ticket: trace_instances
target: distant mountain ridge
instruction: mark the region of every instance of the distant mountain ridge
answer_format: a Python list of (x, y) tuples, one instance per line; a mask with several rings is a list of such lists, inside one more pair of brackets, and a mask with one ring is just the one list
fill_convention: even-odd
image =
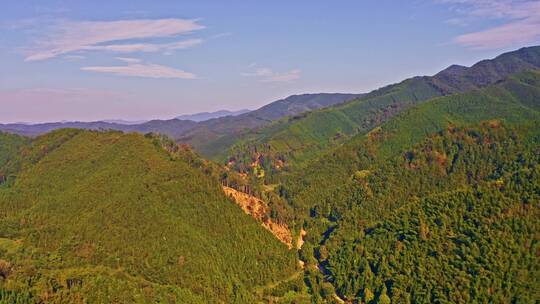
[(117, 119), (110, 119), (106, 120), (103, 120), (103, 122), (120, 124), (127, 125), (131, 125), (142, 124), (146, 122), (148, 122), (148, 120), (139, 120), (133, 121), (129, 120)]
[(226, 116), (238, 116), (238, 115), (246, 113), (250, 111), (249, 109), (243, 109), (237, 111), (221, 110), (213, 112), (203, 112), (191, 114), (181, 115), (176, 117), (176, 119), (183, 120), (189, 120), (197, 122), (200, 122), (205, 121), (211, 119), (218, 118)]
[[(153, 120), (138, 124), (128, 124), (123, 121), (112, 120), (91, 122), (59, 122), (35, 124), (26, 124), (22, 123), (12, 124), (0, 124), (0, 130), (27, 136), (37, 136), (57, 129), (70, 128), (97, 130), (117, 130), (125, 132), (135, 132), (146, 133), (151, 132), (163, 134), (182, 142), (191, 144), (198, 148), (204, 148), (208, 142), (226, 136), (234, 135), (239, 132), (262, 126), (287, 115), (295, 115), (303, 112), (337, 104), (361, 96), (361, 94), (321, 93), (313, 94), (294, 95), (268, 104), (254, 111), (242, 110), (234, 112), (225, 110), (209, 113), (201, 113), (180, 116), (188, 119)], [(205, 119), (216, 115), (220, 117)]]
[(540, 68), (540, 46), (533, 46), (502, 54), (493, 59), (480, 61), (469, 68), (461, 66), (453, 65), (433, 76), (418, 76), (375, 90), (349, 102), (309, 112), (295, 119), (282, 119), (268, 126), (252, 131), (233, 145), (226, 158), (237, 162), (238, 168), (248, 168), (256, 157), (266, 166), (265, 173), (272, 172), (274, 164), (279, 163), (279, 167), (283, 169), (283, 163), (295, 164), (304, 163), (310, 159), (316, 158), (320, 152), (330, 147), (338, 145), (355, 135), (368, 132), (402, 112), (429, 99), (477, 89), (496, 83), (518, 72)]
[(207, 157), (215, 157), (226, 150), (237, 140), (238, 136), (250, 130), (267, 125), (274, 121), (287, 116), (294, 116), (309, 111), (319, 109), (338, 104), (363, 96), (363, 94), (321, 93), (309, 94), (293, 95), (266, 105), (256, 110), (236, 116), (231, 116), (208, 120), (187, 131), (183, 136), (176, 140), (190, 144), (198, 151)]
[(515, 51), (502, 54), (493, 59), (487, 60), (483, 60), (469, 67), (457, 65), (453, 65), (434, 75), (431, 79), (435, 85), (436, 85), (446, 93), (450, 93), (463, 92), (475, 88), (481, 87), (492, 84), (507, 77), (507, 76), (529, 69), (536, 69), (540, 67), (540, 46), (526, 47)]
[(58, 129), (71, 128), (91, 130), (116, 130), (125, 132), (154, 133), (161, 133), (173, 137), (178, 136), (188, 129), (196, 125), (196, 122), (184, 120), (170, 119), (172, 120), (153, 120), (140, 124), (124, 124), (101, 121), (91, 122), (59, 122), (36, 124), (0, 124), (0, 130), (26, 136), (36, 136), (53, 131)]
[[(521, 71), (540, 68), (540, 46), (534, 46), (503, 54), (493, 59), (481, 61), (470, 67), (453, 65), (432, 76), (418, 76), (373, 91), (367, 94), (350, 94), (328, 93), (293, 95), (266, 105), (256, 110), (234, 116), (222, 111), (179, 116), (190, 120), (154, 120), (139, 124), (129, 124), (102, 121), (86, 123), (80, 122), (53, 123), (32, 125), (20, 124), (0, 124), (0, 130), (25, 135), (36, 136), (59, 128), (112, 129), (127, 132), (151, 132), (164, 134), (182, 143), (190, 144), (204, 156), (216, 159), (222, 157), (239, 141), (249, 139), (248, 145), (259, 151), (272, 147), (273, 152), (285, 156), (290, 153), (297, 154), (308, 150), (313, 153), (359, 132), (364, 132), (385, 121), (407, 108), (433, 97), (448, 95), (486, 86)], [(201, 121), (196, 121), (223, 114), (228, 115)], [(279, 143), (279, 149), (274, 148), (271, 143)]]

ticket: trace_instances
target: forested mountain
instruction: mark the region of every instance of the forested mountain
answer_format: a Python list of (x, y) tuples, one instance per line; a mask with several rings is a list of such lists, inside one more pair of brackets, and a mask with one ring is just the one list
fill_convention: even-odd
[[(199, 150), (215, 157), (234, 143), (231, 153), (220, 163), (203, 159), (189, 148), (161, 135), (67, 129), (54, 131), (33, 139), (0, 132), (0, 303), (134, 302), (209, 303), (533, 303), (540, 301), (540, 101), (540, 47), (523, 48), (468, 67), (453, 66), (431, 77), (415, 77), (361, 96), (341, 95), (296, 95), (249, 113), (188, 124), (176, 140), (193, 143)], [(268, 231), (271, 223), (287, 229), (282, 243)], [(164, 127), (173, 127), (176, 122), (166, 122)]]
[[(308, 274), (310, 285), (316, 297), (325, 297), (326, 289), (335, 290), (343, 299), (399, 303), (434, 303), (438, 302), (459, 303), (483, 302), (500, 303), (535, 303), (539, 295), (534, 291), (538, 283), (538, 248), (540, 182), (538, 122), (513, 129), (493, 121), (479, 126), (450, 129), (429, 137), (419, 144), (373, 169), (360, 170), (331, 196), (321, 197), (323, 203), (314, 205), (305, 227), (310, 237), (301, 253), (312, 269)], [(319, 284), (325, 280), (332, 285)]]
[(187, 131), (178, 141), (193, 145), (195, 149), (205, 156), (212, 158), (216, 157), (226, 152), (231, 145), (245, 132), (255, 128), (267, 125), (271, 122), (286, 116), (293, 116), (308, 111), (326, 107), (337, 104), (362, 96), (362, 94), (321, 93), (319, 94), (307, 94), (290, 96), (284, 99), (273, 102), (258, 109), (238, 116), (229, 116), (206, 121)]
[(344, 143), (356, 134), (363, 134), (405, 110), (432, 98), (458, 92), (463, 92), (497, 82), (517, 72), (540, 67), (540, 46), (521, 49), (501, 55), (491, 60), (485, 60), (476, 64), (469, 68), (452, 66), (432, 77), (415, 77), (396, 84), (381, 88), (354, 100), (335, 106), (305, 113), (299, 116), (285, 118), (265, 127), (255, 130), (234, 146), (228, 154), (228, 161), (234, 162), (237, 169), (247, 171), (254, 169), (249, 167), (256, 161), (261, 164), (266, 173), (267, 177), (273, 175), (268, 173), (295, 165), (300, 165), (317, 156), (327, 148)]
[(30, 141), (29, 139), (24, 137), (13, 134), (0, 132), (0, 184), (5, 182), (9, 177), (9, 175), (15, 170), (8, 165), (8, 164), (18, 157), (18, 153), (21, 148), (29, 143)]
[(538, 246), (540, 185), (540, 71), (522, 73), (487, 88), (430, 100), (407, 111), (365, 135), (358, 135), (343, 146), (331, 150), (285, 180), (280, 187), (280, 193), (295, 210), (296, 218), (288, 219), (307, 230), (307, 242), (300, 254), (308, 265), (308, 281), (315, 298), (329, 298), (334, 289), (343, 299), (384, 302), (391, 299), (393, 303), (474, 302), (535, 302), (539, 295), (531, 292), (538, 283)]
[[(19, 170), (0, 185), (0, 301), (38, 302), (123, 303), (175, 302), (182, 303), (254, 303), (255, 288), (289, 276), (296, 270), (295, 255), (225, 196), (221, 190), (219, 180), (213, 176), (203, 160), (194, 159), (192, 154), (159, 137), (120, 133), (115, 131), (103, 132), (66, 129), (44, 135), (23, 146), (16, 157), (9, 151), (0, 151), (4, 157), (8, 154)], [(2, 146), (13, 140), (2, 135)]]
[(512, 74), (525, 70), (532, 69), (536, 69), (540, 67), (540, 54), (539, 47), (530, 47), (520, 49), (516, 51), (503, 54), (492, 60), (484, 60), (477, 63), (469, 68), (457, 65), (453, 65), (432, 77), (432, 81), (442, 90), (446, 93), (464, 92), (476, 88), (485, 86), (496, 82)]

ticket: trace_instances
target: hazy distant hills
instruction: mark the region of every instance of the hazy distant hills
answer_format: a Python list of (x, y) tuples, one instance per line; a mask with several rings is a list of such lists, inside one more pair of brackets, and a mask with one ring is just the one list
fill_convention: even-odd
[(142, 124), (148, 121), (149, 120), (140, 120), (134, 121), (118, 119), (111, 119), (107, 120), (103, 120), (103, 122), (120, 124), (127, 125), (131, 125)]
[(236, 111), (222, 110), (221, 110), (213, 112), (204, 112), (192, 114), (178, 116), (176, 119), (183, 120), (189, 120), (197, 122), (200, 122), (205, 121), (211, 119), (218, 118), (226, 116), (235, 116), (249, 112), (251, 110), (245, 109), (244, 109)]
[(151, 132), (163, 134), (175, 139), (200, 147), (212, 140), (228, 135), (233, 135), (237, 133), (267, 124), (286, 115), (295, 115), (307, 111), (317, 109), (349, 100), (361, 96), (361, 94), (336, 94), (322, 93), (318, 94), (295, 95), (270, 103), (255, 111), (242, 110), (234, 112), (225, 110), (214, 112), (180, 116), (175, 119), (167, 120), (153, 120), (142, 123), (136, 123), (114, 120), (90, 122), (57, 122), (37, 124), (0, 124), (0, 130), (28, 136), (35, 136), (63, 128), (73, 128), (97, 130), (117, 130), (127, 132), (137, 132), (146, 133)]
[(188, 129), (196, 125), (196, 122), (173, 119), (169, 120), (153, 120), (140, 124), (129, 124), (113, 123), (101, 121), (91, 122), (59, 122), (36, 124), (8, 124), (0, 125), (0, 130), (28, 136), (37, 136), (57, 129), (68, 128), (72, 128), (94, 130), (116, 130), (126, 132), (131, 132), (150, 133), (148, 132), (161, 133), (173, 137), (179, 136)]
[(263, 126), (267, 125), (276, 120), (286, 116), (293, 116), (304, 112), (318, 109), (341, 103), (362, 96), (362, 94), (320, 93), (318, 94), (312, 94), (294, 95), (271, 103), (253, 111), (236, 116), (230, 116), (209, 120), (199, 124), (186, 132), (183, 136), (177, 139), (181, 142), (189, 143), (205, 156), (210, 157), (214, 157), (224, 152), (237, 140), (238, 136), (247, 131)]

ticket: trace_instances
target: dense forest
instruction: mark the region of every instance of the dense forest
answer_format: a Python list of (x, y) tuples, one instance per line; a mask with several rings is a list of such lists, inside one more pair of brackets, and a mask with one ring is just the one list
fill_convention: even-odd
[[(431, 77), (415, 77), (339, 103), (347, 95), (311, 104), (308, 112), (294, 113), (294, 100), (287, 101), (279, 109), (295, 115), (275, 114), (276, 120), (234, 136), (226, 132), (203, 144), (208, 151), (196, 151), (163, 135), (66, 129), (31, 138), (0, 132), (0, 303), (460, 303), (537, 303), (540, 299), (540, 59), (540, 47), (524, 48), (469, 67), (452, 66)], [(263, 225), (270, 222), (287, 227), (292, 238), (288, 248)], [(223, 190), (240, 192), (245, 201), (241, 209), (233, 195), (228, 197)], [(208, 161), (198, 155), (210, 151), (216, 159)], [(261, 212), (252, 212), (253, 202), (265, 205)], [(297, 97), (305, 108), (307, 97)]]
[[(450, 128), (427, 138), (423, 142), (380, 164), (375, 169), (356, 171), (344, 185), (334, 190), (334, 195), (323, 196), (310, 208), (310, 218), (303, 224), (311, 238), (301, 253), (310, 264), (323, 267), (325, 277), (343, 298), (363, 300), (390, 298), (397, 303), (466, 302), (534, 302), (539, 296), (530, 293), (539, 283), (531, 278), (538, 278), (538, 245), (540, 182), (540, 153), (539, 146), (540, 134), (535, 128), (540, 121), (513, 128), (508, 127), (498, 121), (490, 121), (475, 127)], [(316, 277), (309, 280), (317, 282)]]
[(253, 288), (287, 277), (296, 270), (296, 260), (293, 253), (226, 198), (220, 189), (218, 179), (210, 177), (180, 150), (165, 149), (161, 139), (139, 135), (66, 129), (54, 132), (38, 138), (23, 148), (13, 160), (21, 170), (12, 176), (13, 180), (0, 190), (0, 269), (2, 297), (31, 299), (48, 302), (115, 302), (248, 303), (254, 301)]
[[(524, 296), (539, 283), (529, 280), (538, 276), (538, 229), (540, 142), (538, 127), (540, 123), (540, 72), (523, 72), (488, 88), (431, 100), (400, 115), (367, 134), (358, 136), (314, 161), (303, 170), (285, 179), (280, 191), (297, 214), (294, 221), (308, 231), (306, 244), (300, 255), (312, 267), (307, 279), (314, 293), (328, 300), (334, 289), (346, 299), (368, 302), (379, 297), (393, 297), (396, 303), (409, 302), (534, 302), (539, 296)], [(465, 259), (463, 252), (475, 251), (478, 259), (483, 255), (477, 249), (488, 244), (495, 253), (491, 260), (468, 260), (458, 265), (448, 262), (455, 258)], [(472, 269), (482, 269), (486, 277), (481, 283), (493, 290), (487, 293), (476, 290), (478, 276), (466, 272)], [(494, 260), (501, 260), (511, 264), (495, 268)], [(457, 286), (454, 280), (459, 275), (469, 277)], [(511, 285), (502, 293), (501, 288), (500, 282)], [(504, 274), (518, 272), (522, 275), (513, 278)], [(518, 256), (521, 264), (511, 262), (513, 255)], [(503, 235), (508, 242), (494, 242)]]

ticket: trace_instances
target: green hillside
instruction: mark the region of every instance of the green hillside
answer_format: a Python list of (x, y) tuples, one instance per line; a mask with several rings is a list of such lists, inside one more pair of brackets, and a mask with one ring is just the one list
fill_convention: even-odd
[(365, 169), (376, 165), (379, 160), (384, 160), (421, 141), (427, 136), (443, 130), (449, 127), (462, 126), (479, 123), (484, 120), (503, 119), (508, 123), (521, 123), (525, 121), (531, 121), (539, 118), (540, 104), (540, 71), (531, 71), (515, 75), (500, 83), (483, 89), (479, 89), (466, 93), (437, 98), (409, 110), (378, 128), (373, 129), (365, 135), (358, 135), (343, 145), (325, 152), (321, 157), (313, 161), (301, 171), (291, 174), (289, 180), (294, 181), (303, 180), (294, 193), (304, 193), (309, 196), (313, 189), (330, 189), (334, 183), (327, 185), (326, 180), (344, 179), (350, 177), (355, 171)]
[[(376, 304), (390, 298), (393, 303), (463, 303), (480, 302), (503, 303), (534, 303), (540, 295), (536, 289), (540, 272), (538, 268), (538, 232), (540, 228), (539, 206), (540, 192), (540, 134), (536, 128), (539, 122), (513, 128), (492, 121), (476, 127), (456, 128), (428, 137), (421, 143), (375, 168), (355, 174), (349, 183), (338, 189), (333, 197), (313, 206), (310, 218), (304, 227), (312, 237), (302, 252), (309, 264), (320, 265), (325, 278), (342, 298), (365, 300), (376, 299)], [(314, 294), (324, 295), (324, 286), (317, 285), (321, 272), (313, 271), (307, 275)]]
[(373, 92), (362, 98), (341, 105), (286, 118), (274, 123), (267, 127), (254, 131), (233, 147), (229, 153), (229, 159), (235, 161), (237, 170), (252, 171), (249, 167), (256, 155), (261, 155), (264, 159), (264, 169), (268, 172), (279, 171), (279, 168), (274, 168), (279, 159), (289, 166), (299, 165), (316, 156), (325, 149), (339, 144), (345, 141), (355, 134), (364, 133), (392, 117), (396, 114), (417, 103), (441, 94), (426, 78), (418, 77)]
[(201, 154), (209, 158), (218, 158), (228, 150), (245, 132), (259, 127), (268, 125), (272, 122), (286, 116), (293, 116), (305, 112), (337, 104), (362, 96), (362, 94), (319, 93), (317, 94), (310, 94), (294, 95), (270, 103), (256, 110), (252, 111), (236, 116), (230, 116), (213, 119), (200, 123), (180, 136), (174, 137), (180, 142), (190, 144)]
[[(343, 104), (283, 119), (268, 126), (254, 131), (247, 135), (232, 148), (227, 156), (228, 160), (233, 161), (237, 170), (250, 172), (263, 169), (268, 182), (273, 182), (271, 178), (276, 172), (299, 169), (308, 161), (317, 157), (322, 151), (345, 142), (357, 134), (363, 134), (380, 125), (403, 111), (434, 97), (467, 91), (495, 83), (515, 73), (529, 69), (540, 68), (540, 47), (530, 47), (507, 53), (490, 60), (481, 61), (469, 68), (452, 66), (432, 77), (416, 77), (379, 89), (357, 99)], [(250, 165), (258, 158), (261, 168), (254, 168)]]
[(315, 298), (328, 296), (334, 288), (342, 297), (367, 301), (372, 297), (384, 302), (387, 295), (397, 303), (468, 302), (533, 302), (539, 295), (530, 293), (538, 283), (532, 279), (538, 277), (538, 248), (540, 181), (540, 129), (540, 72), (532, 71), (519, 74), (495, 85), (466, 93), (433, 99), (407, 111), (365, 135), (359, 135), (347, 143), (326, 153), (286, 179), (279, 192), (296, 211), (295, 223), (308, 231), (308, 239), (300, 255), (308, 264), (307, 279)]
[(202, 162), (188, 162), (189, 155), (171, 145), (164, 145), (160, 138), (116, 132), (84, 131), (67, 129), (53, 132), (38, 138), (19, 153), (15, 182), (0, 190), (0, 291), (0, 301), (25, 300), (60, 303), (76, 302), (123, 303), (170, 302), (183, 303), (254, 303), (254, 288), (288, 277), (295, 271), (296, 261), (294, 254), (224, 196), (217, 180), (203, 173)]
[[(296, 113), (244, 134), (231, 117), (213, 121), (215, 128), (197, 129), (199, 143), (214, 154), (235, 143), (224, 165), (200, 158), (194, 151), (163, 136), (69, 129), (58, 130), (32, 139), (0, 133), (0, 303), (13, 303), (351, 303), (539, 303), (540, 294), (540, 47), (524, 48), (468, 67), (452, 66), (431, 77), (416, 77), (372, 92), (350, 102), (334, 105), (341, 96), (298, 96), (272, 105), (281, 109), (277, 116)], [(289, 249), (234, 203), (235, 196), (246, 210), (264, 224), (278, 223), (295, 249)], [(303, 112), (292, 105), (297, 104), (318, 108), (311, 112)], [(228, 132), (217, 133), (218, 125), (229, 127)], [(229, 199), (223, 193), (221, 185), (232, 192)], [(250, 123), (259, 118), (252, 116), (243, 122)], [(319, 109), (326, 102), (334, 106)]]
[(8, 180), (12, 170), (8, 169), (8, 164), (18, 157), (18, 152), (20, 148), (26, 145), (30, 142), (27, 138), (13, 134), (5, 133), (0, 132), (0, 185), (6, 183)]

